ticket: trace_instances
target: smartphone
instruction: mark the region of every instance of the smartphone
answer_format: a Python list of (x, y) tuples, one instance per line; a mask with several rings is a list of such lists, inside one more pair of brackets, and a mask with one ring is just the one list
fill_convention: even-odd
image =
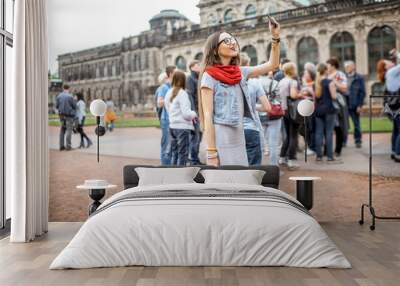
[(268, 19), (272, 26), (275, 28), (277, 27), (277, 23), (276, 22), (268, 13), (267, 15)]

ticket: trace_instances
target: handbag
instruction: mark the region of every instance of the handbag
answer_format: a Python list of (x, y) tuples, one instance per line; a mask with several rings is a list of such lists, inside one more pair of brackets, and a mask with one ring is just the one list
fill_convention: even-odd
[(288, 114), (290, 119), (294, 122), (298, 124), (303, 124), (304, 121), (302, 116), (298, 113), (297, 107), (300, 101), (299, 99), (292, 99), (290, 96), (291, 85), (289, 83), (289, 97), (288, 95), (287, 100)]

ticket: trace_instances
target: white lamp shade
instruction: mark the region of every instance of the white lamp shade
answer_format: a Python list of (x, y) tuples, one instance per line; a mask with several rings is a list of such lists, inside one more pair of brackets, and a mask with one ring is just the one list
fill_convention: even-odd
[(308, 116), (312, 115), (314, 111), (314, 104), (311, 100), (307, 99), (305, 99), (300, 101), (297, 107), (297, 109), (300, 115), (305, 116), (305, 117)]
[(104, 101), (100, 99), (95, 99), (97, 100), (92, 101), (90, 105), (90, 112), (95, 116), (102, 116), (105, 114), (106, 110), (107, 107), (105, 102)]

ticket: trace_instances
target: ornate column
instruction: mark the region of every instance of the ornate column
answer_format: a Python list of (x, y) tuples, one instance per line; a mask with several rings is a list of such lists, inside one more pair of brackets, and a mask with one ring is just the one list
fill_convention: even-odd
[(368, 37), (368, 33), (366, 32), (364, 20), (359, 20), (355, 22), (355, 32), (354, 34), (355, 46), (356, 66), (357, 70), (360, 74), (367, 75), (369, 74), (368, 67), (368, 42), (367, 44)]
[(316, 38), (318, 45), (318, 49), (319, 59), (316, 61), (319, 62), (326, 62), (330, 57), (330, 40), (328, 37), (327, 30), (324, 28), (323, 28), (318, 31), (318, 36), (317, 34)]

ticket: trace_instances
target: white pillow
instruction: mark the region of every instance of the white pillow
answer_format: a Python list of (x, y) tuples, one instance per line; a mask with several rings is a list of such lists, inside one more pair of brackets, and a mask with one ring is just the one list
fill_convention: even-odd
[(261, 185), (264, 176), (266, 172), (261, 170), (215, 170), (209, 169), (211, 170), (203, 170), (199, 173), (201, 173), (205, 180), (205, 184), (212, 183), (233, 183), (240, 184), (257, 185)]
[(174, 184), (195, 183), (193, 179), (195, 178), (200, 169), (199, 167), (167, 168), (154, 168), (138, 167), (134, 169), (138, 175), (139, 179), (138, 186), (161, 185), (170, 184)]

